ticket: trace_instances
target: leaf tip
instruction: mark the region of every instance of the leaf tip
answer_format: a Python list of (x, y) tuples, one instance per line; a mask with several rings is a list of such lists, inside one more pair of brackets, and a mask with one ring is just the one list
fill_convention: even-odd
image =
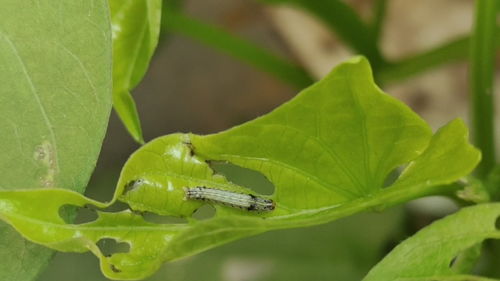
[(471, 163), (474, 163), (474, 167), (481, 161), (482, 157), (482, 152), (472, 144), (470, 142), (469, 134), (469, 130), (467, 126), (464, 121), (460, 118), (455, 118), (439, 130), (447, 133), (445, 134), (450, 134), (451, 137), (453, 134), (457, 137), (461, 138), (462, 144), (465, 144), (464, 148), (469, 152), (470, 158)]

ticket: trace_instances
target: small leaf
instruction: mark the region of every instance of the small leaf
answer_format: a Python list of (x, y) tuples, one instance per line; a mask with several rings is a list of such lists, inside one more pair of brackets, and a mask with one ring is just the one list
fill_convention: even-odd
[[(143, 146), (130, 157), (122, 171), (113, 200), (125, 201), (135, 212), (151, 212), (162, 215), (186, 218), (187, 224), (148, 224), (134, 212), (111, 213), (100, 212), (98, 221), (78, 226), (65, 224), (57, 212), (66, 204), (81, 206), (91, 204), (102, 208), (110, 205), (89, 200), (77, 194), (59, 190), (12, 192), (0, 192), (0, 216), (29, 238), (53, 248), (66, 251), (84, 251), (86, 247), (100, 258), (103, 271), (109, 279), (132, 279), (143, 278), (153, 273), (163, 261), (170, 261), (194, 254), (227, 242), (274, 229), (298, 227), (323, 223), (371, 209), (380, 209), (425, 195), (448, 191), (442, 186), (455, 182), (469, 173), (479, 161), (480, 153), (467, 142), (467, 127), (459, 120), (451, 122), (432, 136), (428, 125), (407, 107), (384, 93), (374, 84), (369, 64), (365, 59), (357, 57), (335, 68), (330, 75), (302, 92), (292, 100), (266, 115), (227, 131), (212, 135), (174, 134), (158, 138)], [(203, 220), (195, 219), (192, 214), (206, 202), (186, 199), (184, 188), (202, 186), (228, 191), (250, 194), (275, 201), (275, 210), (267, 212), (252, 212), (214, 203), (216, 216)], [(274, 184), (275, 190), (271, 196), (258, 195), (249, 188), (235, 184), (215, 172), (210, 165), (212, 160), (229, 162), (239, 166), (261, 172)], [(130, 244), (130, 252), (104, 257), (94, 244), (101, 238), (112, 238)], [(391, 186), (384, 187), (385, 180), (392, 171), (401, 166), (406, 166), (401, 175)]]
[(134, 139), (134, 140), (140, 144), (143, 144), (144, 142), (140, 121), (135, 102), (129, 91), (122, 91), (121, 93), (113, 95), (113, 105), (115, 110), (130, 134)]
[[(97, 160), (111, 109), (111, 34), (106, 1), (68, 1), (64, 0), (32, 1), (4, 0), (0, 12), (0, 169), (0, 190), (59, 187), (83, 192)], [(26, 241), (9, 226), (2, 223), (0, 229), (0, 280), (32, 281), (47, 263), (52, 254), (49, 250)]]
[(470, 281), (495, 281), (492, 279), (477, 276), (463, 275), (456, 272), (450, 265), (454, 259), (461, 253), (489, 238), (500, 239), (500, 233), (497, 222), (500, 217), (500, 204), (483, 204), (463, 209), (456, 213), (433, 223), (399, 245), (376, 266), (370, 271), (363, 281), (389, 281), (393, 280), (416, 281)]
[(146, 0), (142, 1), (128, 0), (110, 0), (113, 41), (113, 100), (114, 106), (119, 116), (129, 132), (136, 141), (140, 143), (144, 143), (141, 127), (135, 103), (130, 94), (130, 92), (140, 81), (145, 74), (154, 51), (157, 46), (161, 20), (161, 0)]

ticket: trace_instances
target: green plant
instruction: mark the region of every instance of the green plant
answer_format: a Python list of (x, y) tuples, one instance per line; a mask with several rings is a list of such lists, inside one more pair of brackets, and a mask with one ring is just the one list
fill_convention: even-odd
[[(377, 13), (369, 27), (344, 2), (284, 1), (303, 7), (323, 20), (354, 49), (367, 57), (355, 57), (337, 66), (325, 78), (302, 91), (295, 98), (262, 117), (213, 135), (173, 134), (152, 140), (137, 150), (123, 167), (113, 199), (105, 204), (81, 195), (95, 163), (112, 103), (135, 141), (143, 142), (140, 123), (130, 91), (142, 79), (158, 41), (161, 7), (160, 0), (136, 1), (110, 1), (110, 11), (102, 2), (70, 3), (61, 0), (38, 4), (36, 12), (21, 1), (6, 0), (0, 18), (0, 55), (2, 126), (6, 138), (2, 142), (2, 178), (0, 182), (0, 217), (29, 240), (55, 250), (78, 252), (90, 251), (99, 258), (102, 272), (110, 279), (129, 280), (145, 278), (157, 270), (162, 263), (189, 256), (231, 241), (272, 230), (317, 225), (369, 210), (381, 210), (413, 199), (435, 194), (459, 198), (471, 206), (433, 224), (399, 245), (362, 280), (492, 280), (469, 274), (480, 253), (479, 248), (483, 240), (500, 236), (495, 224), (500, 215), (500, 205), (486, 201), (497, 199), (499, 182), (494, 153), (492, 93), (492, 78), (494, 69), (496, 0), (477, 0), (475, 29), (470, 39), (461, 39), (414, 58), (395, 63), (388, 63), (377, 48), (385, 1), (377, 1)], [(370, 62), (379, 81), (394, 81), (444, 62), (465, 56), (471, 42), (473, 126), (476, 149), (468, 141), (468, 130), (460, 119), (452, 121), (433, 134), (428, 125), (405, 105), (384, 93), (375, 83)], [(249, 194), (256, 191), (230, 181), (213, 169), (218, 160), (263, 173), (274, 186), (274, 193), (266, 198), (273, 199), (277, 207), (271, 212), (253, 212), (215, 204), (216, 216), (203, 220), (194, 218), (192, 213), (205, 203), (185, 199), (184, 187), (202, 186)], [(307, 86), (312, 79), (301, 68), (221, 31), (185, 17), (172, 5), (163, 9), (164, 27), (190, 35), (241, 58), (299, 87)], [(32, 280), (50, 257), (50, 251), (33, 244), (26, 244), (5, 224), (0, 226), (0, 243), (7, 245), (0, 253), (6, 262), (0, 267), (0, 280)], [(127, 252), (105, 256), (96, 244), (107, 237), (131, 246)], [(77, 207), (98, 207), (98, 220), (83, 224), (71, 224)], [(143, 220), (144, 212), (187, 219), (182, 223), (158, 224)], [(118, 201), (127, 203), (130, 209), (121, 213), (103, 210)], [(396, 172), (397, 178), (387, 185), (387, 179)], [(20, 270), (18, 264), (31, 264)], [(479, 165), (474, 176), (469, 174)]]

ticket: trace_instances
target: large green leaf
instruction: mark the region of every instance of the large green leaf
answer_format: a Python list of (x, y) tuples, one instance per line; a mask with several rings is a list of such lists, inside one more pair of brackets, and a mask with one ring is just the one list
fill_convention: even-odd
[(141, 1), (131, 0), (109, 0), (111, 14), (113, 43), (113, 101), (114, 107), (125, 126), (134, 139), (143, 144), (143, 139), (141, 126), (135, 103), (130, 92), (140, 81), (146, 72), (151, 58), (158, 42), (161, 20), (161, 0), (145, 0)]
[[(96, 221), (81, 225), (66, 224), (59, 215), (60, 208), (65, 205), (83, 206), (89, 204), (104, 208), (109, 205), (93, 201), (73, 192), (56, 189), (37, 191), (0, 192), (0, 216), (30, 239), (58, 250), (79, 252), (90, 250), (100, 258), (102, 270), (108, 278), (121, 279), (143, 278), (156, 270), (163, 261), (168, 261), (191, 255), (227, 242), (273, 229), (297, 227), (323, 223), (366, 210), (379, 209), (428, 194), (449, 191), (441, 186), (449, 184), (468, 174), (480, 160), (480, 153), (467, 142), (467, 130), (461, 120), (453, 121), (441, 129), (433, 136), (427, 124), (402, 103), (385, 94), (374, 84), (369, 64), (365, 59), (357, 57), (337, 67), (326, 78), (305, 90), (289, 102), (264, 116), (219, 134), (200, 136), (189, 134), (174, 134), (155, 139), (134, 153), (123, 168), (114, 198), (128, 203), (132, 210), (118, 213), (99, 212), (99, 217)], [(236, 165), (261, 172), (275, 185), (275, 192), (270, 196), (262, 196), (276, 201), (276, 209), (269, 212), (252, 212), (215, 204), (216, 216), (202, 221), (192, 217), (193, 212), (205, 203), (185, 199), (184, 187), (204, 186), (241, 193), (256, 193), (247, 187), (236, 185), (214, 171), (209, 164), (214, 160), (231, 162)], [(130, 244), (130, 251), (106, 257), (100, 252), (95, 243), (102, 238), (112, 238)], [(188, 223), (170, 224), (156, 224), (147, 222), (140, 216), (141, 212), (187, 218)], [(390, 186), (384, 187), (385, 178), (400, 165), (407, 165), (400, 177)]]
[[(59, 187), (82, 192), (94, 167), (104, 135), (111, 106), (111, 40), (107, 4), (102, 1), (28, 1), (6, 0), (1, 2), (0, 17), (0, 171), (0, 190)], [(0, 224), (0, 280), (32, 280), (47, 262), (52, 252), (47, 249), (27, 242), (5, 224)]]
[(392, 281), (399, 280), (404, 281), (487, 281), (492, 279), (477, 276), (465, 275), (469, 272), (462, 272), (454, 270), (453, 264), (456, 257), (485, 240), (491, 238), (500, 238), (500, 233), (498, 221), (500, 217), (500, 204), (483, 204), (463, 209), (457, 213), (440, 220), (425, 228), (399, 245), (375, 267), (368, 274), (362, 281)]

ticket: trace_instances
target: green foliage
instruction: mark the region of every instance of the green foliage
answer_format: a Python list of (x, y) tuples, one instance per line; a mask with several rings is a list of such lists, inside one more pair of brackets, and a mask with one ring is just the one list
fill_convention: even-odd
[[(107, 5), (101, 1), (28, 1), (4, 0), (0, 12), (0, 164), (2, 173), (0, 179), (0, 190), (61, 187), (79, 192), (83, 192), (96, 162), (105, 131), (111, 107), (111, 39)], [(33, 280), (51, 256), (51, 251), (26, 241), (5, 224), (0, 224), (0, 280)]]
[(488, 281), (494, 279), (465, 275), (469, 272), (458, 270), (454, 267), (454, 259), (462, 253), (474, 247), (486, 239), (492, 238), (499, 239), (500, 235), (497, 222), (500, 216), (500, 203), (483, 204), (472, 207), (465, 208), (458, 212), (434, 223), (400, 244), (376, 266), (368, 274), (362, 281), (385, 281), (389, 280), (422, 281), (477, 281)]
[[(109, 0), (110, 18), (106, 3), (91, 1), (77, 3), (59, 0), (33, 3), (5, 0), (0, 11), (0, 117), (0, 163), (4, 172), (0, 178), (0, 218), (9, 224), (0, 224), (0, 280), (33, 280), (50, 258), (52, 251), (22, 239), (12, 227), (29, 240), (53, 249), (70, 252), (91, 252), (99, 258), (101, 270), (108, 278), (125, 280), (145, 278), (160, 268), (163, 262), (177, 260), (238, 239), (273, 230), (317, 225), (365, 211), (378, 210), (430, 194), (452, 194), (464, 182), (465, 188), (455, 193), (460, 199), (478, 204), (436, 222), (399, 245), (366, 276), (364, 281), (388, 280), (415, 281), (493, 281), (485, 277), (470, 275), (481, 252), (481, 244), (485, 239), (499, 238), (500, 204), (484, 204), (498, 198), (499, 168), (494, 157), (492, 93), (495, 49), (500, 43), (496, 21), (498, 0), (477, 1), (475, 27), (473, 34), (401, 61), (387, 62), (378, 47), (387, 1), (376, 0), (371, 23), (365, 23), (350, 6), (341, 1), (263, 0), (268, 3), (287, 3), (306, 10), (321, 20), (354, 50), (369, 58), (379, 81), (388, 82), (408, 77), (442, 63), (462, 58), (471, 52), (474, 139), (485, 156), (478, 169), (476, 178), (468, 175), (482, 158), (480, 152), (468, 143), (468, 132), (461, 120), (452, 121), (433, 135), (428, 125), (407, 107), (384, 93), (375, 85), (368, 61), (359, 56), (340, 65), (327, 76), (269, 114), (223, 132), (211, 135), (173, 134), (155, 139), (134, 153), (123, 168), (113, 199), (104, 204), (81, 195), (97, 159), (112, 101), (118, 114), (135, 140), (143, 144), (142, 131), (136, 107), (130, 92), (144, 76), (158, 41), (162, 13), (165, 30), (182, 33), (249, 63), (297, 87), (309, 86), (311, 79), (301, 68), (223, 30), (182, 15), (179, 0), (173, 1), (162, 11), (161, 0), (131, 1)], [(184, 188), (197, 186), (251, 194), (274, 200), (276, 208), (269, 212), (253, 212), (211, 203), (216, 215), (202, 219), (195, 213), (207, 203), (185, 199)], [(342, 238), (339, 230), (327, 237), (344, 242), (339, 253), (360, 255), (349, 264), (364, 268), (375, 261), (383, 246), (368, 239), (389, 233), (388, 229), (369, 232), (357, 231)], [(233, 183), (214, 168), (217, 162), (226, 162), (263, 174), (275, 186), (272, 195), (259, 194), (257, 186)], [(79, 224), (71, 223), (75, 207), (98, 208), (96, 221)], [(98, 245), (105, 238), (130, 245), (129, 251), (107, 254)], [(125, 202), (131, 208), (120, 212), (104, 210), (117, 201)], [(291, 262), (305, 274), (317, 267), (300, 260)], [(150, 212), (175, 222), (151, 222), (144, 217)], [(273, 280), (303, 278), (287, 269), (286, 274), (273, 276)], [(193, 262), (193, 267), (210, 270), (206, 262)], [(312, 247), (326, 248), (311, 235)]]
[(130, 92), (140, 81), (146, 72), (151, 58), (158, 42), (158, 38), (160, 30), (162, 0), (147, 0), (143, 1), (127, 0), (109, 0), (111, 14), (113, 43), (113, 104), (115, 109), (129, 132), (136, 141), (140, 143), (144, 143), (140, 122), (134, 100), (131, 96)]
[[(230, 241), (270, 230), (319, 224), (367, 210), (380, 209), (425, 195), (447, 191), (446, 185), (452, 183), (468, 174), (480, 160), (480, 153), (467, 142), (467, 129), (460, 120), (452, 121), (432, 136), (428, 125), (406, 106), (382, 92), (374, 83), (368, 61), (358, 56), (338, 66), (326, 77), (269, 114), (224, 132), (212, 135), (174, 134), (156, 139), (141, 148), (131, 156), (122, 171), (114, 199), (128, 203), (133, 210), (116, 213), (98, 212), (99, 217), (96, 221), (80, 225), (66, 224), (59, 214), (61, 207), (68, 205), (78, 206), (93, 205), (103, 208), (109, 205), (93, 201), (73, 192), (60, 189), (0, 192), (0, 217), (8, 222), (29, 239), (57, 250), (82, 252), (89, 250), (99, 257), (104, 274), (111, 279), (137, 279), (150, 275), (164, 262), (188, 256)], [(236, 165), (261, 172), (275, 185), (275, 191), (271, 197), (276, 203), (276, 210), (265, 213), (257, 213), (216, 205), (216, 216), (205, 220), (194, 219), (191, 214), (204, 203), (184, 199), (184, 187), (204, 186), (237, 192), (254, 193), (251, 189), (234, 184), (212, 170), (209, 162), (214, 160), (231, 162)], [(104, 256), (95, 243), (105, 237), (130, 244), (130, 252)], [(179, 224), (158, 224), (146, 222), (137, 212), (145, 211), (163, 215), (188, 218), (188, 222)], [(402, 165), (406, 166), (400, 176), (388, 188), (383, 185), (389, 173)]]
[[(312, 227), (273, 231), (233, 242), (182, 260), (164, 264), (154, 275), (145, 280), (150, 281), (191, 281), (195, 280), (212, 281), (220, 281), (235, 275), (244, 276), (247, 280), (270, 281), (330, 280), (334, 275), (334, 280), (351, 281), (359, 281), (383, 256), (389, 245), (401, 237), (404, 214), (402, 208), (392, 208), (382, 213), (364, 213), (330, 223)], [(93, 256), (88, 254), (58, 253), (48, 268), (37, 281), (104, 281), (108, 280), (101, 274)], [(371, 231), (359, 231), (360, 225)]]
[[(385, 253), (390, 238), (397, 239), (402, 228), (403, 214), (402, 209), (392, 209), (382, 213), (367, 213), (356, 215), (327, 224), (308, 228), (302, 228), (268, 232), (248, 239), (243, 239), (197, 255), (189, 259), (167, 264), (161, 280), (179, 280), (175, 278), (165, 279), (169, 271), (180, 266), (186, 267), (188, 271), (186, 280), (207, 280), (220, 281), (220, 272), (240, 259), (244, 265), (247, 261), (250, 267), (262, 265), (264, 272), (258, 277), (252, 278), (248, 276), (250, 280), (286, 281), (327, 280), (359, 281), (380, 259)], [(359, 231), (360, 225), (371, 231)]]

